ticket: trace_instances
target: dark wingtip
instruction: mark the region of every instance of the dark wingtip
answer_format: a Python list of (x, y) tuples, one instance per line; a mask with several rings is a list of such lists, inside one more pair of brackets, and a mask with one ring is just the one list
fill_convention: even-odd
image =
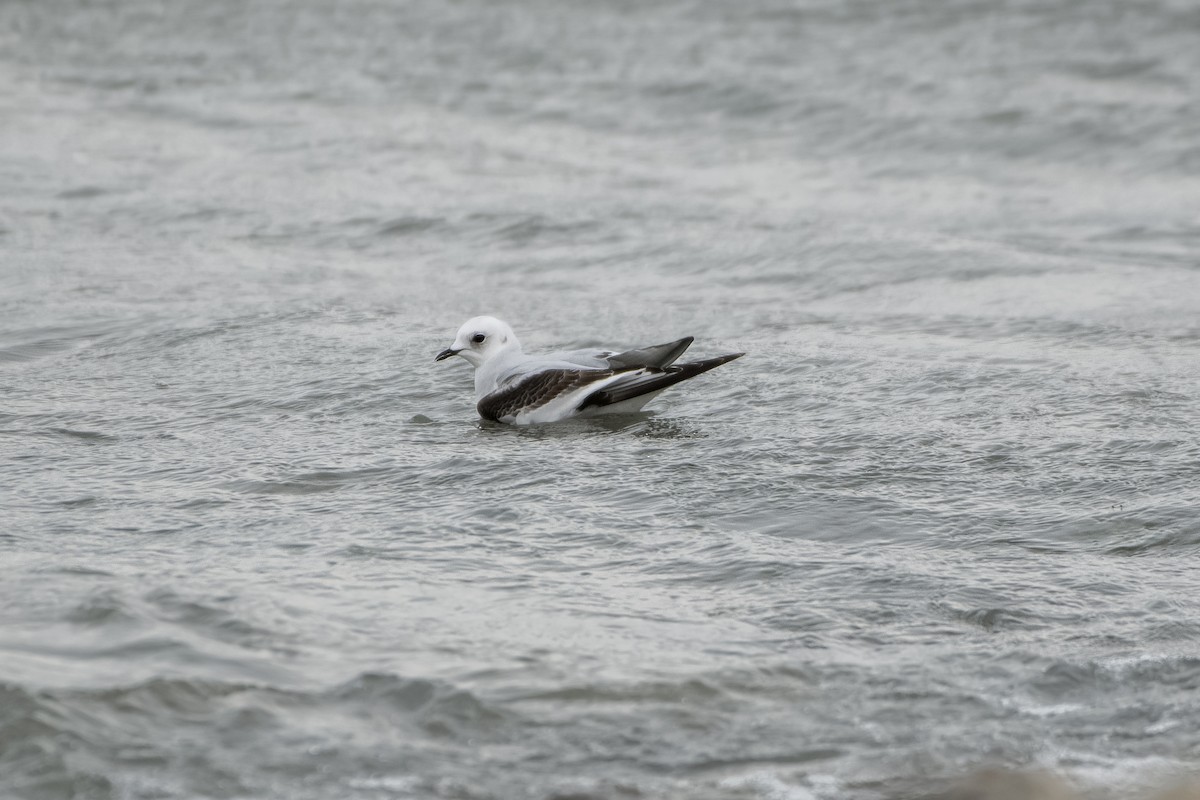
[(619, 381), (609, 385), (585, 398), (578, 408), (582, 409), (592, 406), (601, 406), (615, 404), (645, 394), (658, 391), (698, 375), (741, 357), (746, 353), (739, 352), (681, 364), (674, 364), (658, 369), (643, 368), (644, 375), (637, 377), (637, 370), (629, 370), (636, 379), (624, 385), (619, 385)]
[(727, 363), (743, 356), (745, 353), (740, 352), (738, 353), (732, 353), (692, 362), (676, 365), (679, 368), (686, 371), (691, 375), (696, 375)]

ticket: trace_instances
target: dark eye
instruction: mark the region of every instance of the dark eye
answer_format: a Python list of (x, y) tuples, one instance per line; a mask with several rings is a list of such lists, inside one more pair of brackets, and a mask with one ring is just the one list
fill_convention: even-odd
[(471, 341), (475, 343), (482, 343), (486, 338), (485, 334), (478, 333), (473, 336)]

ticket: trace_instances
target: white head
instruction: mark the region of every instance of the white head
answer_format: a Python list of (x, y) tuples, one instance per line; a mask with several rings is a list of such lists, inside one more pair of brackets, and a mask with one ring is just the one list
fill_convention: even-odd
[(468, 320), (459, 330), (452, 346), (440, 352), (434, 360), (440, 361), (455, 355), (459, 355), (476, 367), (504, 352), (521, 350), (521, 346), (509, 325), (501, 320), (488, 316), (480, 316)]

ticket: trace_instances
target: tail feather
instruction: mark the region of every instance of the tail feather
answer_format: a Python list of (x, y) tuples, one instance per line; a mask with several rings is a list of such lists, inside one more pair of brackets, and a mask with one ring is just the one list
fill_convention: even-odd
[(605, 388), (588, 395), (579, 405), (579, 410), (595, 406), (613, 405), (652, 392), (656, 392), (741, 357), (745, 353), (735, 353), (693, 362), (668, 366), (660, 369), (654, 368), (632, 372), (626, 377), (608, 384)]

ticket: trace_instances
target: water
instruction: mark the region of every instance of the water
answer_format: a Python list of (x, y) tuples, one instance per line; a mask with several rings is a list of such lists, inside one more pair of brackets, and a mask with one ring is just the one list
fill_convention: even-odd
[[(927, 798), (980, 766), (1048, 769), (1093, 797), (1129, 796), (1192, 772), (1200, 759), (1200, 272), (1200, 15), (1192, 2), (661, 2), (89, 2), (12, 0), (0, 6), (0, 790), (4, 799), (329, 798)], [(657, 399), (653, 414), (521, 430), (478, 422), (467, 365), (433, 360), (465, 318), (481, 312), (510, 320), (528, 348), (641, 345), (696, 334), (693, 354), (750, 353)]]

